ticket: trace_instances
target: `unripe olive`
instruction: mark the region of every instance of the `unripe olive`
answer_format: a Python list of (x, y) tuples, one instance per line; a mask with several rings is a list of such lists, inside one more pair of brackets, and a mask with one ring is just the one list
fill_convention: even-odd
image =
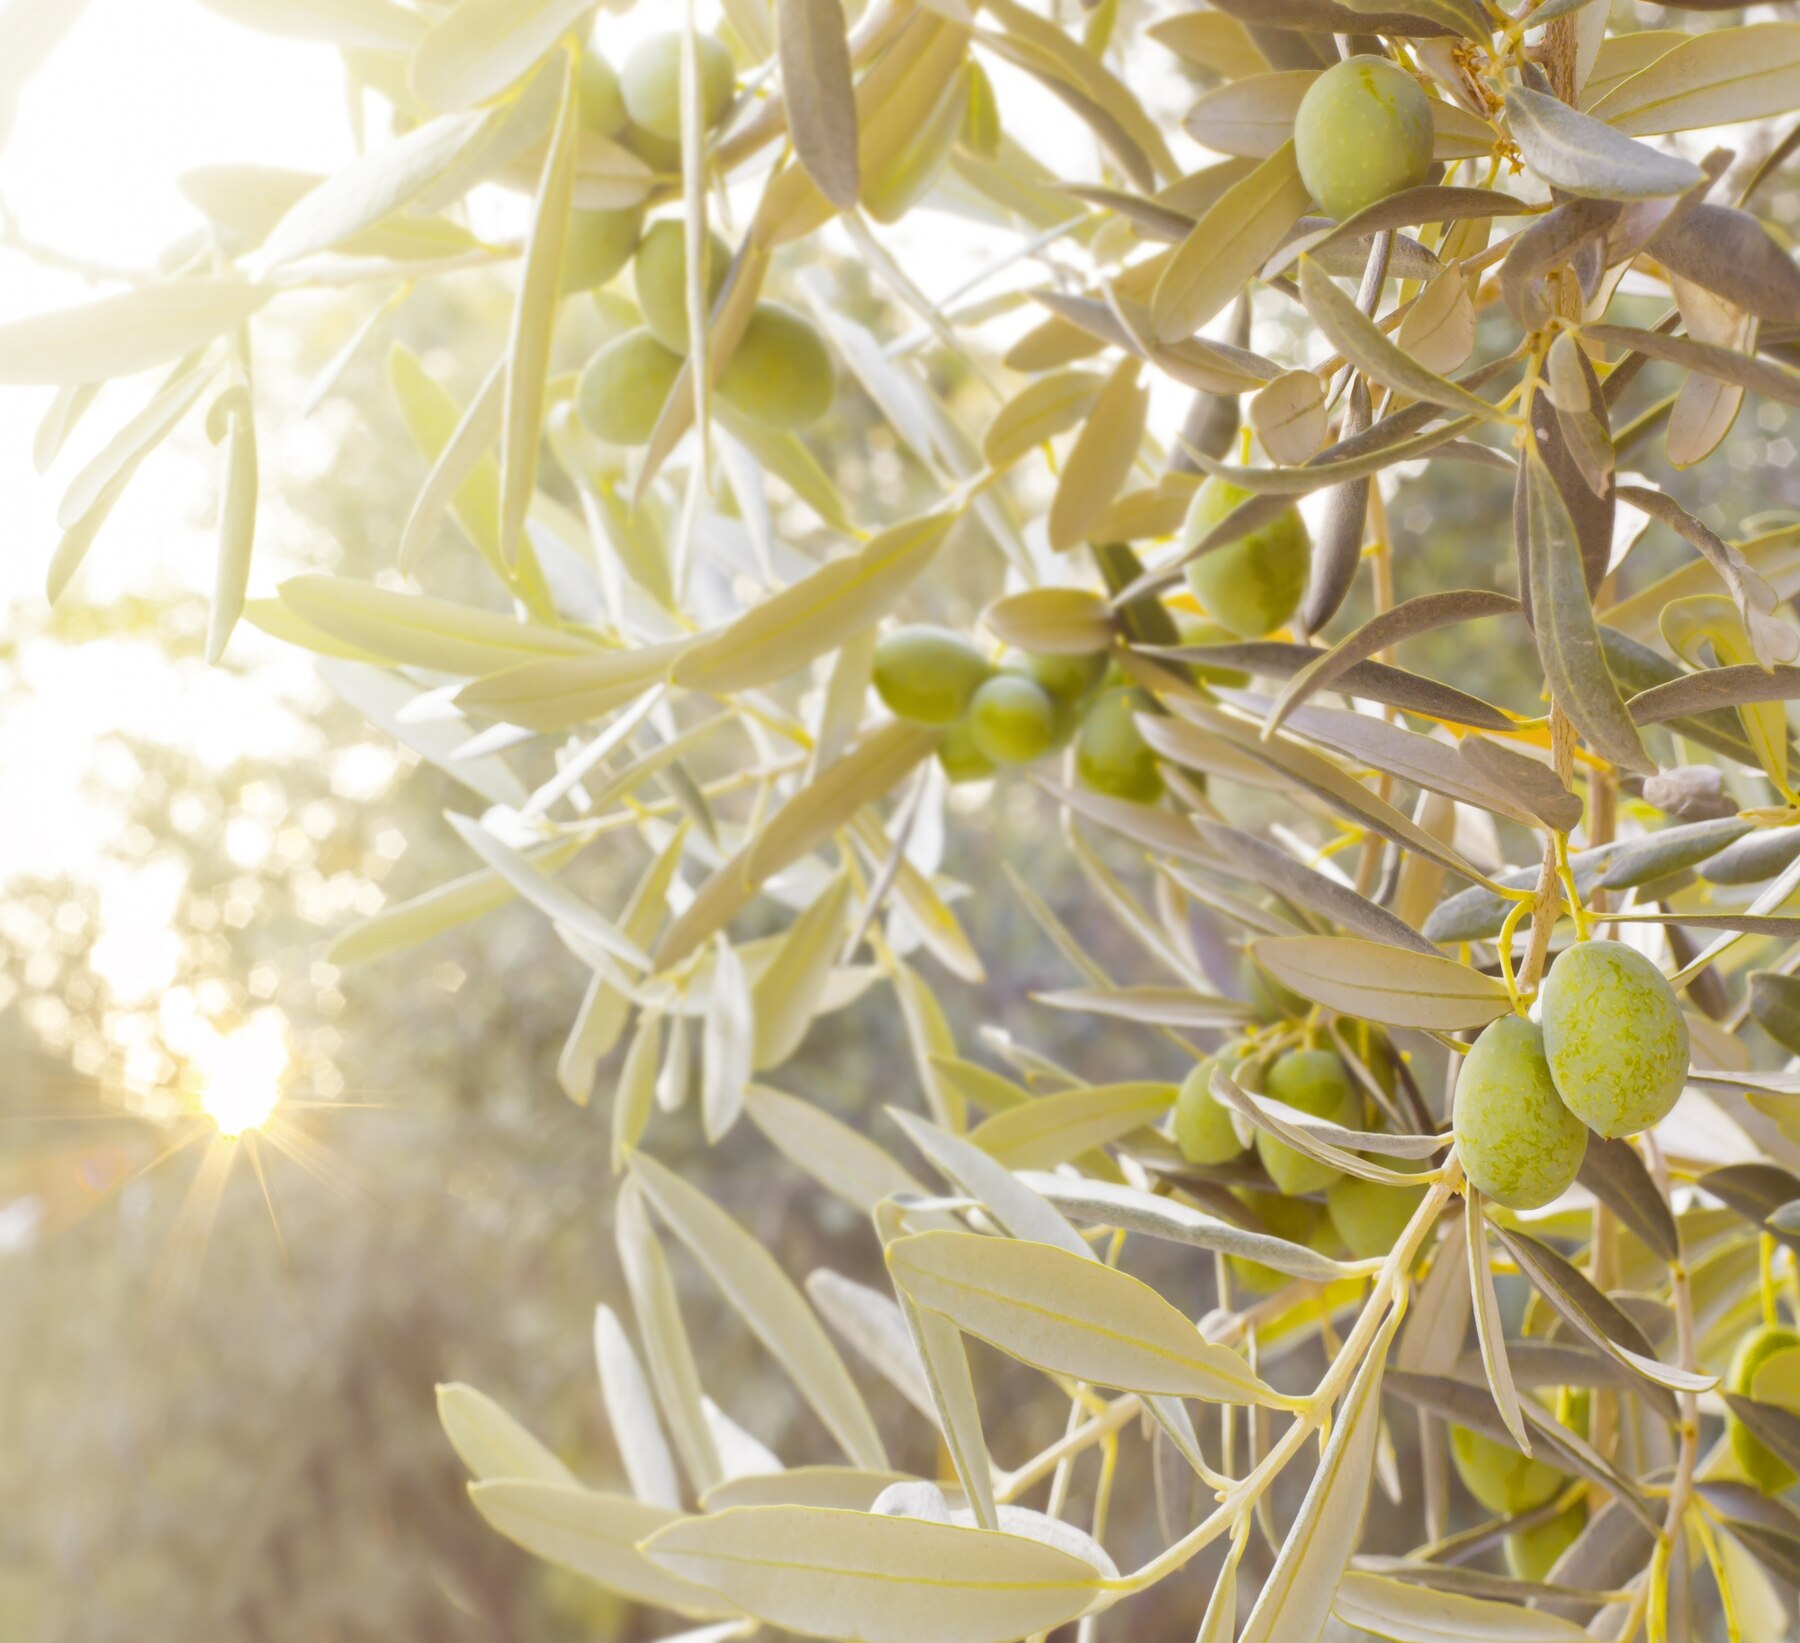
[[(680, 219), (664, 219), (651, 226), (638, 249), (633, 270), (634, 288), (645, 323), (663, 345), (683, 355), (688, 349), (686, 228)], [(730, 247), (717, 233), (708, 233), (705, 260), (705, 304), (709, 314), (725, 279), (732, 256)]]
[(1469, 1182), (1485, 1196), (1515, 1210), (1535, 1209), (1553, 1201), (1574, 1181), (1585, 1153), (1587, 1130), (1562, 1102), (1545, 1057), (1543, 1031), (1528, 1019), (1513, 1014), (1488, 1025), (1462, 1062), (1455, 1090), (1453, 1120), (1457, 1152)]
[[(625, 106), (633, 123), (670, 142), (679, 142), (681, 134), (680, 97), (681, 32), (671, 31), (646, 37), (628, 57), (622, 79)], [(729, 107), (734, 92), (735, 66), (729, 49), (716, 37), (700, 32), (695, 41), (701, 95), (702, 127), (708, 129), (717, 124)]]
[(629, 120), (624, 130), (618, 134), (617, 140), (646, 163), (653, 171), (666, 176), (679, 176), (682, 170), (681, 150), (679, 141), (664, 138)]
[(1517, 1579), (1538, 1583), (1545, 1582), (1558, 1561), (1579, 1536), (1587, 1521), (1587, 1510), (1585, 1502), (1577, 1501), (1544, 1523), (1506, 1536), (1504, 1544), (1505, 1560), (1510, 1573)]
[[(1727, 1424), (1734, 1456), (1751, 1481), (1765, 1494), (1778, 1494), (1796, 1482), (1796, 1472), (1734, 1415), (1728, 1415)], [(1789, 1327), (1764, 1325), (1746, 1335), (1737, 1348), (1728, 1373), (1727, 1388), (1735, 1394), (1752, 1395), (1758, 1370), (1777, 1353), (1800, 1349), (1800, 1334)], [(1766, 1385), (1761, 1401), (1780, 1402), (1800, 1413), (1800, 1358), (1792, 1359), (1791, 1396), (1783, 1401), (1768, 1397)]]
[(627, 264), (638, 245), (643, 213), (641, 206), (616, 210), (572, 211), (569, 215), (562, 256), (559, 289), (564, 295), (606, 284)]
[(1137, 803), (1153, 803), (1163, 792), (1163, 782), (1154, 754), (1136, 727), (1137, 696), (1130, 687), (1105, 691), (1091, 702), (1083, 717), (1076, 744), (1077, 771), (1083, 784), (1103, 795)]
[[(1291, 507), (1237, 540), (1190, 560), (1184, 569), (1188, 583), (1210, 617), (1238, 637), (1258, 638), (1283, 625), (1293, 614), (1305, 590), (1310, 570), (1310, 539), (1297, 508)], [(1204, 538), (1252, 494), (1213, 476), (1197, 489), (1183, 527), (1182, 544), (1189, 548)]]
[(1029, 679), (1002, 672), (978, 687), (969, 707), (970, 734), (977, 748), (997, 764), (1023, 764), (1033, 762), (1049, 751), (1054, 742), (1058, 717), (1056, 707), (1050, 695)]
[(939, 745), (937, 757), (949, 781), (958, 784), (984, 780), (994, 776), (996, 764), (977, 747), (971, 732), (969, 720), (965, 717), (951, 725)]
[(1450, 1427), (1451, 1452), (1456, 1471), (1471, 1495), (1490, 1512), (1510, 1516), (1529, 1511), (1551, 1500), (1566, 1481), (1562, 1472), (1535, 1456), (1527, 1457), (1511, 1444), (1461, 1426)]
[(1073, 705), (1089, 695), (1098, 685), (1106, 670), (1107, 658), (1103, 651), (1078, 655), (1029, 653), (1018, 659), (1019, 669), (1061, 704)]
[(769, 427), (789, 431), (807, 427), (828, 413), (835, 398), (835, 376), (829, 352), (817, 328), (807, 318), (775, 303), (759, 302), (737, 346), (718, 381), (718, 391), (737, 411)]
[[(1329, 1228), (1322, 1206), (1312, 1200), (1286, 1197), (1257, 1189), (1236, 1189), (1233, 1195), (1252, 1210), (1268, 1232), (1289, 1242), (1310, 1247)], [(1294, 1281), (1290, 1275), (1263, 1263), (1239, 1256), (1229, 1256), (1226, 1263), (1234, 1281), (1254, 1296), (1271, 1294)]]
[(622, 446), (647, 443), (683, 365), (680, 356), (665, 348), (647, 329), (639, 328), (605, 345), (592, 357), (577, 383), (575, 406), (581, 420), (597, 437)]
[[(1305, 1113), (1344, 1126), (1355, 1127), (1361, 1116), (1361, 1099), (1339, 1057), (1328, 1050), (1294, 1050), (1279, 1056), (1264, 1076), (1263, 1094)], [(1269, 1176), (1284, 1194), (1295, 1195), (1316, 1191), (1339, 1178), (1336, 1170), (1258, 1129), (1255, 1142), (1258, 1155)]]
[[(1343, 1174), (1326, 1189), (1326, 1205), (1333, 1225), (1352, 1256), (1365, 1261), (1389, 1254), (1426, 1195), (1426, 1187), (1400, 1187)], [(1407, 1160), (1385, 1158), (1380, 1161), (1395, 1169), (1406, 1170)]]
[(1540, 996), (1544, 1047), (1554, 1085), (1567, 1108), (1599, 1135), (1614, 1138), (1640, 1132), (1664, 1118), (1679, 1097), (1688, 1071), (1689, 1033), (1672, 987), (1652, 960), (1621, 942), (1592, 940), (1574, 944), (1558, 957), (1545, 979)]
[(582, 56), (578, 82), (578, 113), (582, 127), (603, 137), (614, 137), (625, 128), (628, 118), (618, 76), (604, 57), (588, 49)]
[(1245, 1151), (1245, 1144), (1238, 1134), (1232, 1113), (1210, 1093), (1210, 1077), (1217, 1058), (1208, 1058), (1191, 1069), (1180, 1087), (1175, 1108), (1174, 1126), (1176, 1142), (1184, 1158), (1191, 1163), (1203, 1165), (1222, 1164), (1238, 1157)]
[[(1236, 643), (1240, 636), (1218, 622), (1183, 617), (1177, 625), (1182, 645), (1194, 646)], [(1246, 688), (1250, 682), (1250, 675), (1240, 670), (1195, 663), (1190, 665), (1197, 682), (1228, 688)]]
[(976, 692), (994, 673), (990, 663), (965, 636), (940, 627), (917, 625), (894, 629), (878, 639), (873, 662), (873, 683), (884, 704), (899, 718), (928, 725), (951, 725), (962, 718)]
[(1332, 65), (1309, 87), (1297, 111), (1294, 130), (1295, 156), (1303, 182), (1325, 213), (1340, 221), (1388, 195), (1424, 182), (1431, 167), (1434, 133), (1430, 101), (1410, 74), (1386, 58), (1361, 54)]

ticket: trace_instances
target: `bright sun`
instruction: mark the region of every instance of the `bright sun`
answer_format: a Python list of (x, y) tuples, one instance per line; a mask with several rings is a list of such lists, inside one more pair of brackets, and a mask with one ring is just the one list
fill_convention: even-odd
[(282, 1080), (290, 1061), (283, 1019), (279, 1011), (265, 1009), (232, 1033), (214, 1038), (197, 1060), (202, 1080), (199, 1104), (224, 1135), (235, 1137), (265, 1124), (279, 1102)]

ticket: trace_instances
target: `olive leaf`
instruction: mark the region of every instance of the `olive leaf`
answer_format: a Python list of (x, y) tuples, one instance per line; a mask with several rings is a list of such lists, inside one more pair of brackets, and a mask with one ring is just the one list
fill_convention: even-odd
[(781, 69), (783, 102), (797, 157), (828, 200), (841, 209), (853, 208), (859, 195), (858, 119), (844, 12), (839, 0), (780, 0), (775, 9), (776, 39)]
[(1499, 981), (1449, 959), (1353, 937), (1306, 937), (1264, 938), (1250, 944), (1250, 952), (1272, 976), (1301, 995), (1333, 1009), (1393, 1026), (1448, 1031), (1482, 1026), (1511, 1009), (1508, 993)]
[(1531, 446), (1524, 465), (1531, 610), (1539, 652), (1556, 701), (1596, 751), (1626, 769), (1645, 770), (1651, 768), (1601, 648), (1573, 523), (1546, 465)]
[(1705, 179), (1699, 167), (1636, 141), (1595, 118), (1572, 109), (1553, 96), (1521, 86), (1507, 91), (1505, 105), (1509, 129), (1528, 165), (1543, 180), (1574, 195), (1621, 201), (1677, 196)]
[(1276, 249), (1309, 202), (1309, 194), (1299, 176), (1290, 140), (1274, 152), (1251, 174), (1227, 190), (1198, 221), (1171, 258), (1157, 282), (1152, 303), (1152, 317), (1156, 338), (1168, 344), (1188, 337), (1225, 308)]
[(950, 1318), (959, 1328), (1036, 1367), (1106, 1385), (1222, 1403), (1284, 1404), (1234, 1352), (1211, 1344), (1168, 1302), (1130, 1276), (1050, 1245), (947, 1231), (911, 1235), (888, 1245), (887, 1260), (896, 1282), (918, 1305)]
[(739, 1506), (673, 1522), (648, 1537), (642, 1555), (648, 1563), (684, 1581), (719, 1593), (725, 1601), (776, 1628), (817, 1635), (854, 1635), (875, 1643), (900, 1643), (926, 1633), (947, 1643), (1001, 1643), (1024, 1627), (1049, 1630), (1084, 1611), (1101, 1588), (1102, 1574), (1092, 1563), (1034, 1538), (907, 1517), (799, 1506)]
[(630, 1171), (663, 1222), (684, 1243), (767, 1348), (779, 1360), (848, 1456), (859, 1465), (879, 1469), (886, 1467), (885, 1447), (862, 1399), (836, 1351), (802, 1297), (767, 1250), (696, 1188), (640, 1152), (633, 1156)]

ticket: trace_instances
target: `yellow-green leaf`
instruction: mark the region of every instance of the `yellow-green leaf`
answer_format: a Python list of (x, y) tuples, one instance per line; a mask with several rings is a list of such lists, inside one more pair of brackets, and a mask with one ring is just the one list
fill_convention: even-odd
[(429, 106), (448, 112), (487, 102), (520, 79), (554, 47), (557, 41), (592, 10), (593, 0), (460, 0), (448, 11), (443, 13), (419, 42), (410, 61), (410, 82), (413, 93)]
[(1042, 1370), (1124, 1390), (1168, 1394), (1221, 1403), (1285, 1406), (1286, 1400), (1266, 1386), (1234, 1351), (1211, 1343), (1156, 1291), (1128, 1275), (1056, 1246), (959, 1232), (933, 1231), (898, 1239), (886, 1250), (890, 1273), (917, 1305), (950, 1319), (965, 1331)]
[(632, 1172), (666, 1224), (686, 1245), (767, 1348), (779, 1360), (849, 1457), (860, 1466), (885, 1470), (887, 1463), (883, 1442), (845, 1366), (808, 1305), (770, 1253), (700, 1191), (641, 1152), (632, 1159)]
[(77, 384), (126, 375), (180, 358), (231, 332), (267, 300), (271, 291), (234, 277), (182, 279), (132, 290), (84, 305), (0, 325), (0, 385), (17, 386)]
[(644, 1556), (677, 1577), (714, 1589), (735, 1605), (772, 1626), (808, 1635), (859, 1639), (868, 1643), (998, 1643), (1055, 1627), (1083, 1612), (1102, 1589), (1102, 1574), (1087, 1561), (1028, 1537), (909, 1518), (791, 1506), (739, 1507), (675, 1523), (651, 1536)]
[(1510, 997), (1501, 981), (1452, 960), (1352, 937), (1302, 936), (1264, 938), (1249, 948), (1258, 963), (1278, 981), (1311, 1000), (1343, 1013), (1391, 1026), (1450, 1031), (1482, 1026), (1511, 1009)]

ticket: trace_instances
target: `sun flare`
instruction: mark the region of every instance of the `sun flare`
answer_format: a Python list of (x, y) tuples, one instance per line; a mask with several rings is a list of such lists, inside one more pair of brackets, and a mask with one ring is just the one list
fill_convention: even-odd
[(282, 1080), (290, 1063), (284, 1021), (279, 1011), (265, 1009), (231, 1033), (216, 1037), (199, 1059), (201, 1082), (200, 1105), (224, 1136), (236, 1137), (265, 1125), (280, 1101)]

